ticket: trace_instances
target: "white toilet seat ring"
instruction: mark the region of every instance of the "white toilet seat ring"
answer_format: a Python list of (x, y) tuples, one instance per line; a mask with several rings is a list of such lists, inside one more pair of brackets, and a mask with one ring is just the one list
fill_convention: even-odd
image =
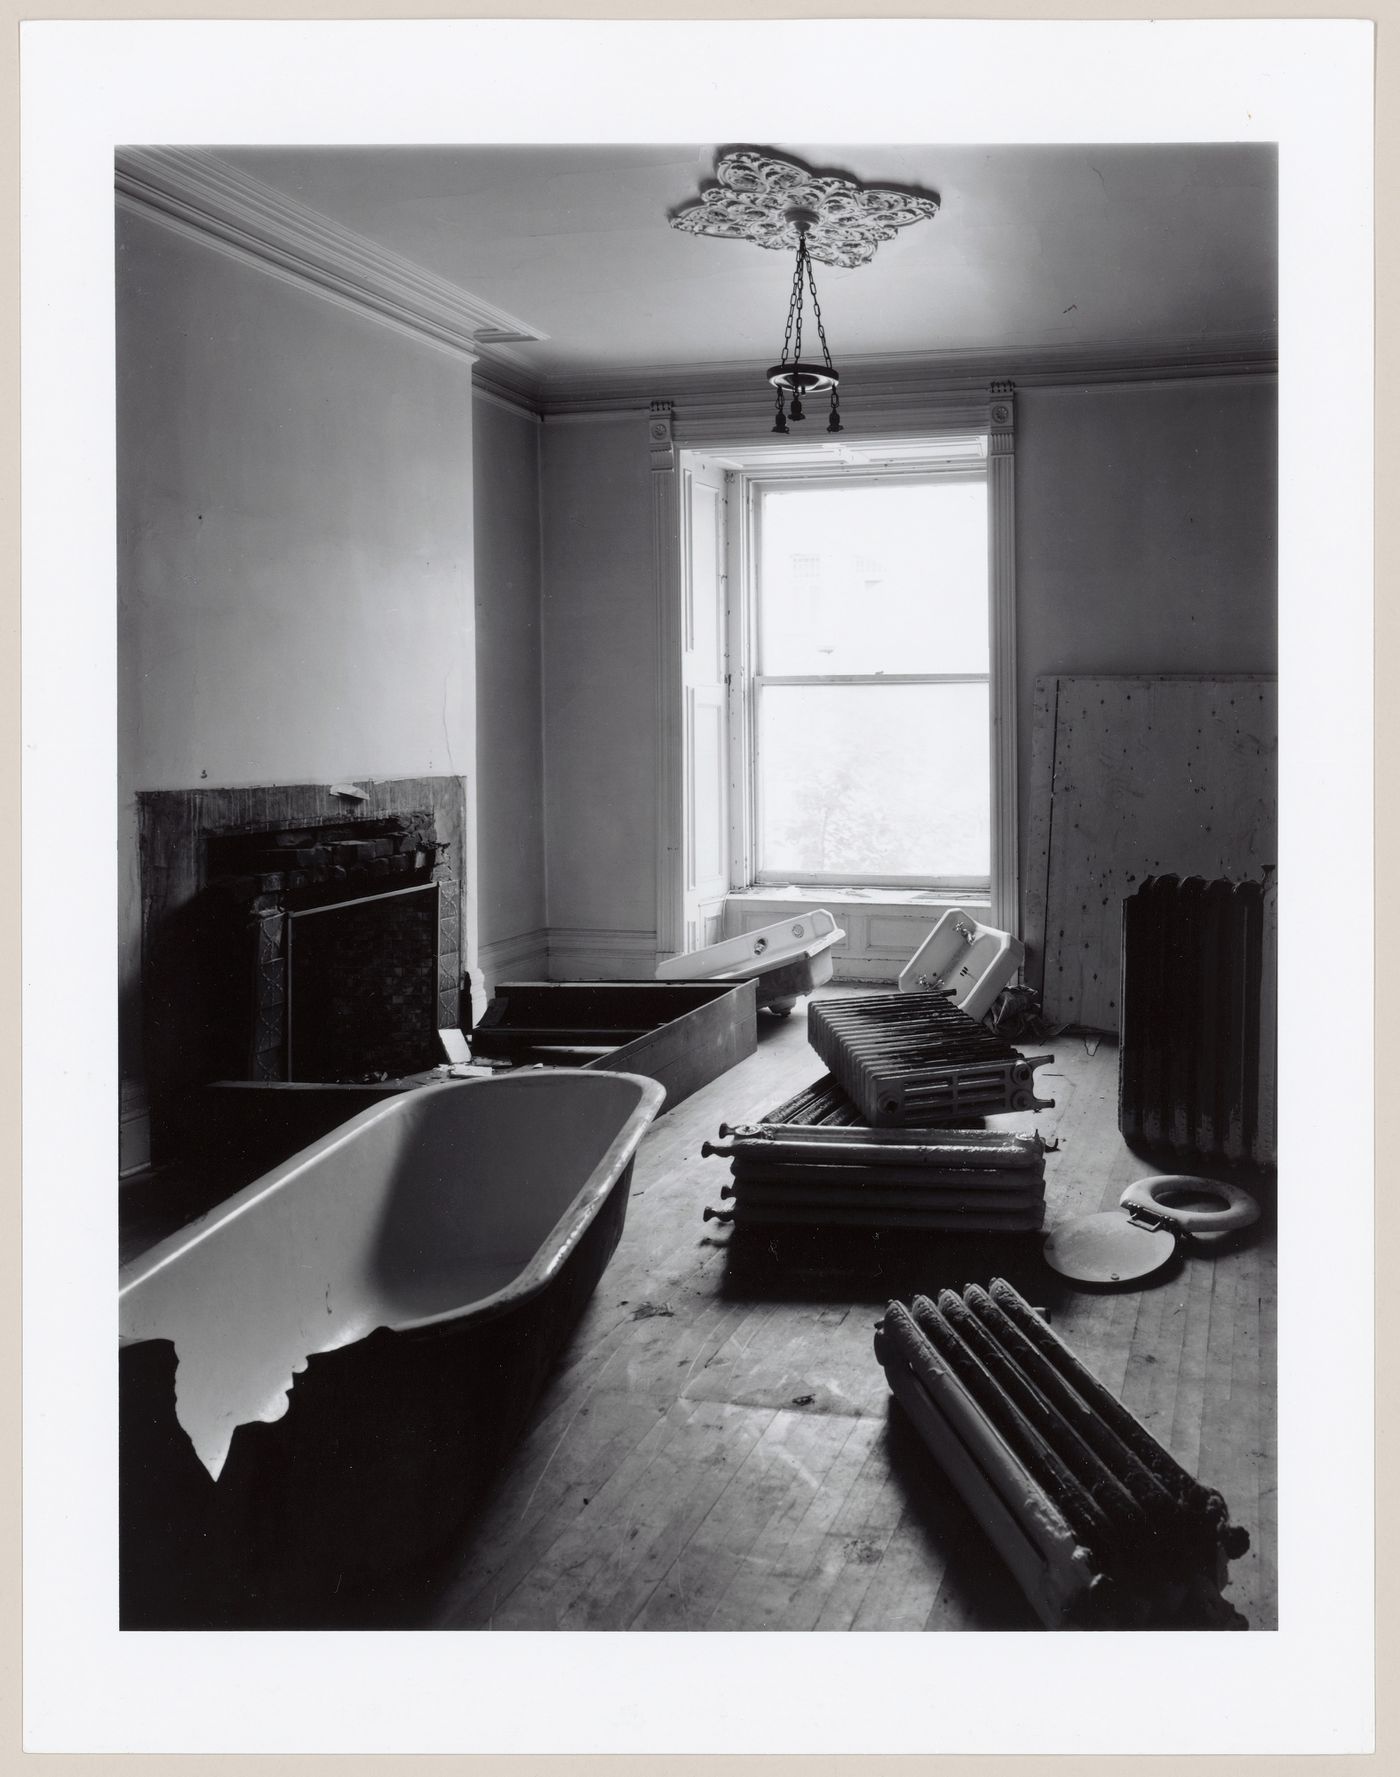
[[(1135, 1210), (1178, 1233), (1197, 1234), (1230, 1232), (1250, 1225), (1260, 1217), (1259, 1205), (1245, 1190), (1231, 1183), (1189, 1175), (1159, 1175), (1139, 1180), (1127, 1187), (1120, 1196), (1120, 1206), (1131, 1213)], [(1162, 1199), (1184, 1193), (1212, 1197), (1222, 1206), (1217, 1209), (1178, 1207)]]

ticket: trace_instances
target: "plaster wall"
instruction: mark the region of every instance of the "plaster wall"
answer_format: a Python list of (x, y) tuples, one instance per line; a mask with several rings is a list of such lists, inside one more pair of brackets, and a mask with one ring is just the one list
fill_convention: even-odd
[(545, 425), (543, 460), (543, 634), (547, 861), (552, 973), (650, 974), (655, 961), (656, 904), (657, 628), (652, 550), (652, 509), (646, 414)]
[(1105, 388), (1034, 389), (1018, 394), (1016, 465), (1018, 698), (1022, 856), (1028, 835), (1034, 681), (1046, 674), (1179, 674), (1274, 673), (1277, 669), (1277, 385), (1273, 379), (1253, 378)]
[[(1020, 829), (1023, 855), (1029, 824), (1031, 730), (1035, 677), (1045, 673), (1231, 673), (1276, 671), (1276, 386), (1272, 378), (1025, 390), (1018, 394), (1016, 465)], [(550, 926), (570, 929), (564, 950), (583, 955), (589, 928), (605, 949), (649, 973), (646, 943), (655, 933), (656, 615), (645, 416), (546, 424), (543, 479), (546, 816)]]
[(468, 900), (476, 848), (471, 837), (476, 731), (472, 509), (473, 455), (471, 365), (122, 207), (117, 214), (117, 406), (119, 663), (120, 929), (124, 1098), (139, 1090), (140, 891), (134, 796), (137, 790), (448, 774), (468, 780)]
[(540, 481), (541, 425), (537, 420), (479, 396), (476, 401), (473, 464), (476, 605), (478, 805), (478, 936), (485, 977), (543, 974), (547, 961), (544, 837), (544, 774), (542, 681)]

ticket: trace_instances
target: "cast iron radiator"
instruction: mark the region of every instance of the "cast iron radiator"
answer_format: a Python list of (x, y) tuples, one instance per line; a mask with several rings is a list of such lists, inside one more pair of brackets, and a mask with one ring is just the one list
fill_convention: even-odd
[(868, 1123), (874, 1126), (920, 1127), (972, 1116), (1051, 1108), (1053, 1103), (1035, 1097), (1033, 1071), (1054, 1057), (1028, 1058), (947, 1000), (942, 993), (934, 991), (813, 1000), (808, 1007), (808, 1036), (811, 1044)]
[[(764, 1125), (790, 1124), (835, 1127), (860, 1127), (862, 1123), (860, 1112), (832, 1075), (829, 1072), (764, 1115)], [(728, 1126), (722, 1125), (720, 1132), (722, 1136), (728, 1133)]]
[(731, 1213), (707, 1210), (704, 1218), (766, 1224), (801, 1224), (971, 1232), (1039, 1230), (1044, 1219), (1044, 1143), (1039, 1137), (964, 1130), (919, 1132), (832, 1125), (768, 1124), (720, 1127), (721, 1143), (703, 1142), (700, 1153), (731, 1160), (731, 1181), (720, 1194), (735, 1205)]
[(1277, 920), (1275, 877), (1262, 882), (1150, 876), (1123, 904), (1119, 1127), (1125, 1138), (1195, 1156), (1267, 1166), (1276, 1164)]
[(1246, 1629), (1246, 1620), (1222, 1597), (1230, 1562), (1245, 1554), (1250, 1542), (1219, 1493), (1198, 1483), (1074, 1355), (1043, 1319), (1008, 1283), (994, 1278), (987, 1289), (971, 1284), (961, 1292), (890, 1303), (875, 1335), (875, 1353), (914, 1428), (1010, 1568), (1042, 1623), (1051, 1628), (1144, 1629)]

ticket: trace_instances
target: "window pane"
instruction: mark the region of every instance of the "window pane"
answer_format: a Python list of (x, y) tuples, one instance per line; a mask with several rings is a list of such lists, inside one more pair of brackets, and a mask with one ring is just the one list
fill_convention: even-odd
[(987, 549), (986, 484), (982, 478), (878, 485), (794, 487), (763, 492), (760, 528), (760, 671), (766, 674), (945, 673), (988, 672)]
[(988, 878), (990, 869), (989, 705), (987, 684), (970, 685), (764, 686), (759, 698), (760, 762), (760, 869), (800, 878), (807, 872), (867, 877)]

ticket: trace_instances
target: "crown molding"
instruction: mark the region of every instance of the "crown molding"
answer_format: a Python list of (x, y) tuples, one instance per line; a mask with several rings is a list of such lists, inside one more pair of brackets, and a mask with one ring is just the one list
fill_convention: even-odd
[[(841, 358), (842, 415), (872, 420), (935, 400), (967, 395), (984, 403), (990, 381), (1009, 379), (1019, 388), (1108, 386), (1277, 375), (1277, 340), (1275, 334), (1246, 334), (1205, 341), (1164, 342), (1152, 348), (1045, 347), (1028, 350), (973, 349), (945, 353)], [(771, 410), (771, 397), (754, 365), (732, 363), (705, 367), (656, 365), (622, 372), (540, 380), (537, 398), (546, 417), (644, 408), (662, 390), (685, 419)]]
[[(988, 429), (988, 396), (986, 383), (981, 388), (903, 389), (883, 398), (858, 397), (842, 400), (843, 437), (847, 442), (910, 435), (981, 433)], [(767, 394), (748, 389), (741, 398), (699, 400), (673, 396), (675, 437), (678, 444), (716, 448), (744, 439), (766, 438), (772, 431), (773, 405)], [(826, 442), (824, 424), (817, 414), (813, 442)]]
[[(578, 375), (539, 376), (510, 344), (542, 341), (545, 333), (222, 161), (207, 149), (164, 147), (120, 147), (115, 155), (117, 200), (187, 235), (473, 364), (476, 394), (518, 412), (553, 421), (643, 413), (660, 392), (674, 404), (678, 439), (746, 427), (771, 411), (771, 397), (753, 363), (736, 361), (705, 366), (658, 364)], [(1191, 380), (1277, 375), (1277, 336), (1274, 332), (1157, 342), (1151, 348), (1068, 345), (1015, 350), (992, 348), (841, 359), (843, 417), (866, 426), (898, 426), (903, 415), (914, 425), (928, 403), (983, 405), (988, 381), (1007, 377), (1020, 388), (1123, 387)]]
[(174, 147), (124, 147), (115, 152), (115, 181), (120, 203), (153, 215), (160, 221), (332, 301), (366, 312), (381, 322), (474, 364), (484, 349), (499, 358), (510, 356), (506, 340), (538, 341), (546, 334), (222, 161), (206, 150)]
[(544, 416), (541, 410), (537, 383), (520, 373), (509, 370), (496, 362), (478, 359), (473, 370), (473, 386), (475, 397), (539, 424), (543, 423)]

